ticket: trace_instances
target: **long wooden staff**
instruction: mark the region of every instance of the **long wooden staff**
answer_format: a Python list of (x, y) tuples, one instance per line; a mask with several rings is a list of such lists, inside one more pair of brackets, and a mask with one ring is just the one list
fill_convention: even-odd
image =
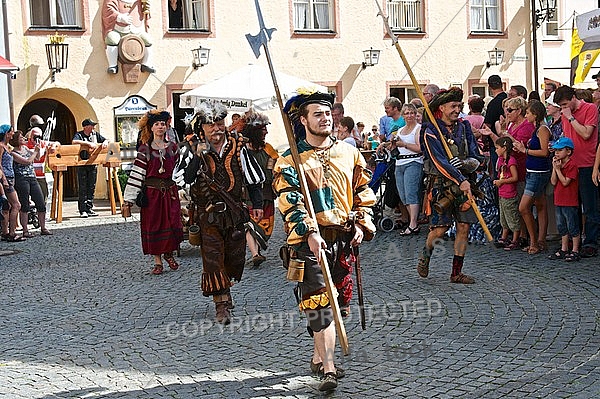
[[(422, 91), (405, 56), (399, 44), (396, 36), (391, 29), (388, 22), (388, 18), (384, 14), (378, 0), (375, 0), (379, 10), (378, 16), (381, 16), (387, 33), (390, 37), (409, 75), (417, 94), (424, 106), (426, 112), (430, 120), (435, 127), (439, 135), (440, 140), (449, 159), (453, 158), (453, 155), (440, 129), (436, 119), (428, 105), (428, 103), (425, 99)], [(486, 236), (489, 241), (493, 241), (493, 238), (471, 192), (469, 192), (468, 195), (469, 201)]]
[[(301, 191), (304, 198), (304, 203), (309, 217), (316, 220), (316, 216), (307, 183), (303, 166), (301, 162), (297, 147), (296, 141), (288, 115), (283, 111), (284, 107), (268, 46), (268, 41), (271, 37), (274, 28), (268, 29), (265, 27), (258, 0), (255, 0), (256, 7), (260, 28), (260, 32), (255, 36), (248, 34), (246, 36), (257, 58), (260, 56), (260, 46), (264, 48), (279, 107), (284, 124), (293, 162), (298, 175)], [(320, 259), (320, 266), (324, 277), (327, 293), (334, 317), (337, 333), (342, 351), (344, 355), (349, 355), (349, 346), (346, 331), (337, 300), (337, 291), (333, 283), (326, 256), (325, 251), (321, 248)]]

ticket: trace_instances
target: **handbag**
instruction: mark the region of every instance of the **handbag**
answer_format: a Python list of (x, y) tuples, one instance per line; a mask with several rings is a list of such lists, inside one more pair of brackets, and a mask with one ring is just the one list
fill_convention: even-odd
[(144, 185), (139, 192), (136, 198), (135, 202), (138, 207), (143, 208), (148, 206), (148, 199), (146, 189), (147, 191), (147, 187)]

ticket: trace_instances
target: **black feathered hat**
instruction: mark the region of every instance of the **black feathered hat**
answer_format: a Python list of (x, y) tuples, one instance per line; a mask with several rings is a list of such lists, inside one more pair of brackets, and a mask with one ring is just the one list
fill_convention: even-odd
[(435, 96), (429, 104), (429, 107), (433, 113), (434, 112), (437, 111), (440, 106), (449, 102), (463, 102), (463, 90), (457, 87), (452, 87), (447, 90), (440, 90)]
[(150, 127), (155, 123), (159, 121), (162, 121), (167, 122), (171, 117), (169, 112), (167, 111), (162, 111), (160, 112), (148, 112), (148, 126)]
[(300, 121), (301, 112), (304, 107), (310, 104), (321, 104), (327, 106), (332, 107), (336, 95), (332, 93), (325, 93), (303, 89), (296, 90), (298, 94), (287, 101), (285, 105), (284, 110), (288, 115), (292, 124), (297, 141), (306, 138), (306, 132), (304, 126)]

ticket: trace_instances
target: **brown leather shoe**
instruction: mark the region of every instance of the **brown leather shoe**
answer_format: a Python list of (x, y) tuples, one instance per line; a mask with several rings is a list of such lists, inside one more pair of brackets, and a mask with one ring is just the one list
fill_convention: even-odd
[(216, 321), (219, 323), (226, 325), (230, 324), (231, 320), (231, 317), (229, 309), (229, 302), (225, 301), (223, 302), (219, 302), (215, 303), (216, 309)]
[(460, 274), (453, 276), (450, 277), (450, 281), (453, 283), (464, 284), (472, 284), (476, 281), (470, 276), (460, 273)]
[(419, 276), (425, 278), (428, 276), (429, 270), (430, 257), (427, 257), (423, 255), (421, 255), (418, 260), (417, 269)]
[(337, 377), (335, 373), (326, 373), (322, 379), (321, 382), (318, 387), (319, 391), (325, 392), (334, 390), (338, 385)]

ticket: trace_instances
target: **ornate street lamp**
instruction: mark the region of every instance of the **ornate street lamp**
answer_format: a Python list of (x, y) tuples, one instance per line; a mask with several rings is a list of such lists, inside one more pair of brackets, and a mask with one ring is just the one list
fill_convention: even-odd
[(192, 67), (195, 69), (197, 69), (208, 64), (210, 49), (206, 48), (203, 48), (200, 44), (200, 48), (192, 49), (193, 58)]
[(55, 34), (49, 37), (50, 43), (45, 44), (48, 64), (48, 66), (51, 72), (51, 81), (55, 82), (55, 74), (59, 72), (63, 69), (67, 69), (68, 57), (68, 44), (64, 43), (65, 35), (59, 35), (57, 31)]
[(492, 50), (488, 51), (489, 59), (490, 60), (486, 62), (486, 67), (488, 68), (491, 66), (495, 66), (499, 65), (503, 62), (504, 52), (506, 51), (496, 48), (496, 47)]
[(380, 54), (380, 50), (375, 50), (371, 47), (370, 49), (366, 50), (363, 51), (364, 58), (364, 62), (362, 64), (363, 69), (364, 69), (368, 66), (373, 66), (378, 64)]
[[(557, 5), (557, 0), (539, 0), (539, 9), (535, 9), (535, 20), (536, 29), (540, 27), (543, 22), (551, 19), (554, 15), (556, 11)], [(535, 8), (535, 0), (532, 2), (532, 6)]]

